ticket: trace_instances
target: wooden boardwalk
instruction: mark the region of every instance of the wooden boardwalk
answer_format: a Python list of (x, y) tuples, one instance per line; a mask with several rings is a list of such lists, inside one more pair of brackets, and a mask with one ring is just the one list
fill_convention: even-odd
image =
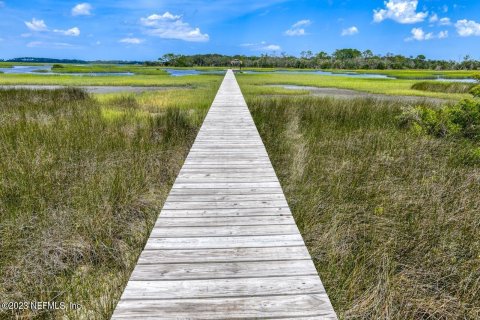
[(292, 216), (278, 180), (233, 73), (229, 69), (193, 146), (176, 180), (153, 230), (113, 315), (113, 319), (334, 319), (337, 318)]

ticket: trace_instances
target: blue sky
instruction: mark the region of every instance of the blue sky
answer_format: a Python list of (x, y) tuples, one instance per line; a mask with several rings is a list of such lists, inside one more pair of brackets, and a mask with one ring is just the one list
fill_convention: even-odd
[(23, 56), (94, 59), (154, 60), (166, 53), (172, 52), (181, 54), (212, 53), (257, 55), (262, 53), (277, 54), (284, 52), (298, 56), (302, 50), (331, 52), (338, 48), (370, 49), (377, 53), (392, 53), (408, 55), (424, 54), (428, 57), (461, 60), (466, 54), (480, 60), (480, 1), (472, 0), (339, 0), (254, 0), (197, 1), (189, 0), (107, 0), (103, 1), (13, 0), (0, 0), (0, 57), (4, 59)]

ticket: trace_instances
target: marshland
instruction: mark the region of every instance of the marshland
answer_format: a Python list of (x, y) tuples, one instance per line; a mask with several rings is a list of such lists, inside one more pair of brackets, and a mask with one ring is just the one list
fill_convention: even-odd
[[(334, 307), (340, 318), (381, 319), (476, 319), (480, 314), (480, 236), (478, 223), (480, 209), (480, 107), (474, 84), (397, 79), (357, 79), (321, 75), (253, 74), (237, 72), (237, 78), (293, 213)], [(75, 301), (83, 306), (78, 310), (32, 311), (28, 310), (4, 311), (2, 317), (71, 318), (107, 318), (111, 315), (169, 191), (193, 142), (223, 77), (219, 74), (174, 77), (162, 70), (136, 72), (139, 66), (121, 71), (136, 73), (132, 76), (0, 75), (0, 84), (60, 85), (66, 88), (28, 90), (5, 87), (1, 90), (0, 163), (1, 180), (0, 189), (0, 296), (2, 301)], [(341, 99), (332, 96), (318, 97), (306, 90), (294, 90), (272, 85), (289, 85), (338, 88), (391, 96), (389, 100), (372, 97)], [(83, 85), (157, 86), (166, 90), (130, 93), (88, 94)], [(81, 66), (83, 72), (104, 70), (105, 66)], [(79, 67), (56, 67), (80, 72)]]

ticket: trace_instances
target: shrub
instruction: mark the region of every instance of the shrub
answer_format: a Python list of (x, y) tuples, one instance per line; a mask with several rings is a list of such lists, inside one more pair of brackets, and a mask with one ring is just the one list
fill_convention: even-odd
[(449, 110), (451, 121), (460, 128), (460, 133), (466, 138), (474, 140), (480, 140), (480, 100), (474, 100), (470, 99), (468, 100), (464, 100)]
[(473, 140), (480, 141), (480, 101), (475, 99), (465, 99), (455, 105), (448, 106), (441, 108), (435, 108), (423, 106), (418, 106), (404, 111), (399, 119), (399, 123), (402, 127), (406, 127), (417, 133), (421, 132), (439, 137), (444, 137), (448, 136), (461, 137)]
[(479, 98), (480, 98), (480, 85), (478, 85), (474, 87), (470, 90), (470, 95), (471, 93), (474, 97)]

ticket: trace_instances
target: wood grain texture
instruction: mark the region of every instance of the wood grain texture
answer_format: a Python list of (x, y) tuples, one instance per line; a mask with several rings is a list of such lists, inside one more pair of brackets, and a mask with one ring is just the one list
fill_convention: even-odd
[(227, 319), (236, 320), (270, 319), (274, 318), (287, 319), (295, 319), (299, 318), (314, 319), (336, 319), (335, 314), (328, 312), (329, 306), (327, 305), (328, 297), (326, 294), (306, 294), (300, 295), (245, 297), (198, 299), (156, 300), (121, 300), (114, 315), (115, 319), (160, 319), (167, 320), (190, 319), (215, 320), (223, 320)]
[(167, 199), (113, 315), (114, 319), (336, 319), (336, 315), (293, 218), (277, 177), (233, 73), (228, 71), (215, 99)]

